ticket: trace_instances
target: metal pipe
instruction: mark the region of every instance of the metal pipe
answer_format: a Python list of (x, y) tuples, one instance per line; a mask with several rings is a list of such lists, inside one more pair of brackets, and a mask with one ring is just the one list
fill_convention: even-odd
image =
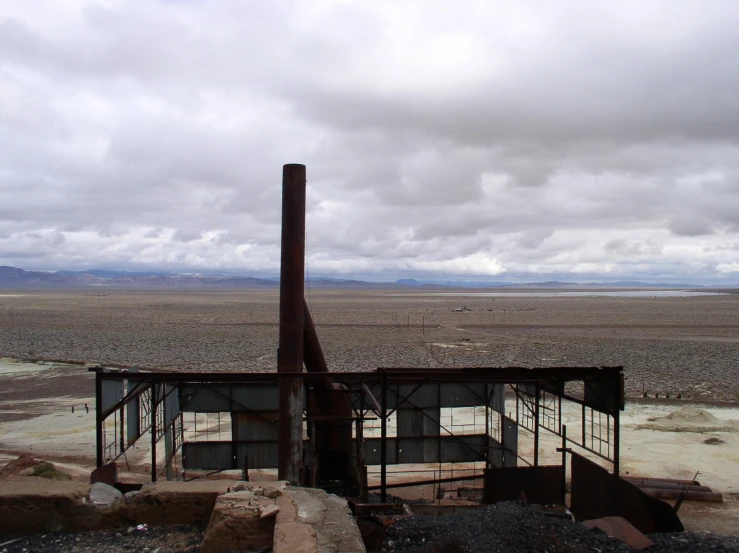
[(644, 477), (632, 476), (624, 475), (626, 476), (621, 476), (621, 478), (632, 483), (639, 482), (644, 483), (645, 487), (648, 483), (659, 482), (676, 485), (700, 485), (699, 481), (695, 481), (683, 479), (677, 479), (653, 477)]
[(650, 496), (659, 499), (679, 499), (681, 495), (687, 500), (706, 502), (722, 503), (723, 501), (722, 493), (714, 492), (690, 491), (684, 492), (680, 490), (671, 490), (651, 488), (640, 488), (641, 491)]
[[(484, 478), (484, 474), (479, 474), (444, 478), (437, 478), (426, 480), (411, 481), (388, 484), (385, 485), (385, 489), (389, 489), (407, 487), (439, 484), (478, 480)], [(375, 491), (381, 489), (382, 485), (374, 485), (367, 488), (370, 491)]]
[[(302, 373), (304, 349), (304, 279), (306, 168), (298, 164), (283, 165), (282, 196), (282, 222), (279, 325), (278, 373)], [(278, 478), (299, 486), (302, 463), (303, 412), (303, 387), (301, 378), (283, 378), (279, 385), (279, 431), (278, 454)]]
[(624, 480), (638, 488), (648, 488), (672, 490), (683, 490), (689, 487), (691, 491), (697, 491), (710, 492), (714, 491), (710, 487), (691, 483), (682, 484), (666, 482), (631, 480), (626, 479)]

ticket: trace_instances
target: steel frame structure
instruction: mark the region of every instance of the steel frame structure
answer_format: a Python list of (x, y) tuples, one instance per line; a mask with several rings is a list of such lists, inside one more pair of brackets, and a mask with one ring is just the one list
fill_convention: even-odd
[[(351, 417), (337, 418), (315, 411), (307, 399), (303, 403), (300, 420), (309, 438), (303, 444), (302, 483), (317, 484), (308, 475), (316, 457), (310, 439), (321, 425), (353, 424), (354, 458), (357, 467), (365, 471), (367, 465), (379, 466), (380, 485), (369, 487), (365, 473), (357, 475), (363, 489), (379, 489), (383, 499), (387, 497), (389, 464), (483, 462), (485, 467), (539, 466), (540, 433), (543, 429), (562, 438), (563, 448), (568, 444), (610, 463), (614, 475), (619, 473), (619, 413), (623, 408), (623, 368), (617, 367), (473, 368), (382, 368), (369, 372), (331, 372), (331, 378), (351, 406)], [(271, 425), (278, 426), (280, 405), (277, 393), (284, 378), (297, 379), (306, 399), (325, 382), (326, 373), (265, 373), (139, 372), (96, 367), (97, 422), (97, 466), (120, 459), (132, 445), (149, 434), (151, 453), (151, 480), (165, 473), (168, 479), (174, 478), (172, 462), (185, 445), (184, 412), (230, 412), (242, 420), (241, 427), (252, 425), (260, 431), (239, 430), (252, 436), (249, 447), (261, 448), (251, 468), (277, 468), (276, 455), (267, 455), (280, 441), (269, 435)], [(220, 447), (225, 453), (218, 468), (245, 468), (238, 452), (244, 441), (237, 442), (236, 429), (230, 442), (200, 442), (199, 448)], [(442, 420), (441, 410), (462, 407), (484, 412), (484, 431), (482, 423), (451, 424)], [(571, 426), (569, 435), (562, 421), (563, 401), (579, 405), (582, 415), (578, 429)], [(518, 430), (533, 434), (534, 452), (532, 460), (518, 454)], [(157, 465), (157, 444), (165, 438), (164, 467)], [(583, 391), (582, 398), (565, 391), (566, 385), (579, 382)], [(206, 390), (195, 406), (187, 407), (194, 390)], [(261, 399), (250, 407), (256, 394), (243, 395), (253, 388)]]

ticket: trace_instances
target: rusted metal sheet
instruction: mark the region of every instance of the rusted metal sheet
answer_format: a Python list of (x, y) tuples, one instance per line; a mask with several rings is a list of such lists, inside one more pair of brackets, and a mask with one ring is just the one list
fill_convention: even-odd
[(180, 405), (183, 412), (192, 412), (209, 413), (235, 411), (265, 411), (278, 410), (278, 385), (254, 383), (249, 385), (218, 386), (214, 385), (183, 385), (179, 386)]
[(611, 413), (624, 410), (624, 391), (623, 374), (615, 374), (611, 375), (600, 375), (595, 378), (584, 380), (584, 401), (585, 405), (602, 412)]
[(279, 418), (278, 467), (278, 478), (289, 482), (294, 485), (300, 485), (300, 478), (302, 466), (303, 434), (303, 393), (302, 380), (298, 378), (285, 378), (280, 381), (279, 388), (280, 407)]
[(516, 422), (509, 418), (504, 416), (503, 421), (503, 467), (516, 467), (518, 463), (517, 455), (518, 451), (518, 427)]
[[(325, 358), (315, 327), (307, 302), (303, 299), (304, 351), (304, 362), (306, 370), (313, 373), (327, 373), (329, 372)], [(324, 390), (331, 392), (332, 387), (332, 383), (330, 379), (322, 379), (314, 381), (314, 386), (318, 387), (319, 383)]]
[[(485, 460), (485, 449), (488, 439), (487, 435), (461, 435), (459, 436), (425, 437), (413, 438), (387, 438), (387, 464), (454, 462), (473, 462)], [(372, 438), (365, 440), (364, 448), (364, 459), (366, 464), (371, 465), (381, 464), (381, 438)]]
[(678, 491), (689, 491), (710, 492), (714, 492), (709, 486), (693, 485), (689, 482), (686, 484), (681, 484), (665, 482), (651, 481), (643, 482), (643, 481), (627, 479), (624, 479), (637, 487), (644, 490), (647, 489), (658, 489)]
[(410, 507), (414, 515), (426, 515), (441, 516), (467, 512), (479, 508), (479, 505), (443, 504), (433, 504), (413, 503)]
[(536, 384), (532, 383), (517, 384), (517, 389), (519, 393), (524, 394), (531, 397), (535, 397), (537, 392), (537, 388)]
[(642, 492), (651, 497), (663, 500), (677, 500), (682, 497), (686, 500), (704, 502), (719, 503), (723, 503), (723, 498), (722, 493), (710, 491), (700, 491), (691, 489), (686, 490), (655, 488), (639, 488)]
[(590, 528), (597, 528), (603, 531), (609, 536), (620, 540), (626, 544), (631, 548), (637, 550), (643, 550), (654, 546), (655, 542), (642, 533), (626, 520), (621, 517), (605, 517), (598, 519), (585, 521), (583, 524)]
[[(130, 399), (130, 400), (126, 405), (126, 443), (129, 444), (134, 443), (141, 435), (140, 404), (140, 396), (138, 395)], [(129, 393), (137, 386), (137, 382), (128, 380), (127, 383), (127, 393)]]
[(489, 406), (495, 411), (501, 414), (505, 413), (505, 384), (487, 384), (487, 391), (490, 402)]
[(441, 383), (440, 388), (440, 407), (472, 407), (485, 405), (487, 386), (483, 383), (474, 383), (451, 382), (447, 383)]
[(485, 460), (485, 450), (487, 439), (487, 435), (462, 435), (458, 436), (443, 436), (439, 438), (441, 445), (441, 462), (472, 462)]
[[(282, 192), (282, 225), (280, 287), (278, 373), (301, 373), (303, 369), (304, 349), (304, 288), (306, 167), (299, 164), (288, 164), (283, 167)], [(279, 384), (279, 414), (278, 477), (295, 485), (299, 484), (302, 465), (303, 433), (303, 387), (301, 378), (282, 378)]]
[(102, 379), (101, 387), (102, 394), (101, 403), (98, 407), (98, 412), (106, 411), (117, 404), (123, 397), (123, 380)]
[(388, 397), (388, 408), (406, 409), (439, 407), (440, 403), (439, 388), (439, 383), (427, 383), (422, 385), (414, 384), (402, 384), (390, 387)]
[(164, 402), (164, 419), (165, 425), (169, 425), (179, 416), (180, 412), (179, 394), (177, 392), (176, 386), (169, 384), (164, 384), (164, 391), (165, 395)]
[(440, 433), (440, 408), (425, 408), (427, 409), (409, 410), (397, 410), (397, 436), (403, 438), (433, 436), (438, 436)]
[[(363, 455), (366, 465), (380, 465), (382, 460), (382, 446), (382, 438), (367, 438), (365, 441)], [(388, 446), (386, 464), (397, 464), (397, 448), (392, 437), (387, 439)]]
[(279, 399), (278, 386), (272, 385), (255, 385), (253, 386), (240, 386), (231, 388), (233, 411), (255, 411), (259, 412), (264, 411), (279, 411)]
[(244, 470), (246, 458), (248, 460), (248, 469), (271, 469), (278, 468), (278, 444), (275, 442), (260, 442), (256, 443), (236, 443), (236, 468)]
[(630, 483), (609, 472), (595, 463), (574, 452), (571, 455), (571, 511), (578, 520), (596, 519), (608, 516), (622, 516), (643, 533), (683, 531), (683, 526), (674, 510), (669, 504), (649, 496)]
[(638, 486), (641, 485), (646, 485), (658, 482), (675, 485), (683, 485), (700, 486), (700, 482), (696, 480), (676, 479), (667, 478), (649, 477), (626, 476), (622, 476), (623, 479), (633, 483)]
[(235, 468), (235, 460), (233, 457), (233, 450), (231, 442), (218, 442), (210, 441), (208, 442), (188, 442), (184, 443), (182, 452), (183, 468), (187, 470), (229, 470)]
[(282, 194), (282, 218), (279, 329), (278, 372), (302, 372), (304, 352), (304, 278), (305, 232), (306, 170), (305, 165), (295, 164), (288, 164), (283, 167)]
[(252, 441), (276, 441), (278, 438), (277, 412), (261, 412), (247, 413), (241, 412), (232, 414), (232, 429), (233, 441), (237, 442)]
[(488, 446), (489, 450), (488, 459), (489, 464), (493, 467), (504, 467), (503, 448), (502, 444), (498, 441), (491, 437), (488, 437)]
[(426, 440), (423, 438), (402, 438), (392, 440), (397, 446), (397, 461), (399, 464), (410, 463), (415, 463), (434, 462), (425, 458), (424, 453), (426, 449), (423, 444), (430, 444), (428, 450), (435, 453), (435, 442), (431, 440)]
[(180, 407), (183, 412), (214, 413), (219, 412), (227, 412), (231, 410), (230, 393), (230, 387), (226, 386), (186, 385), (179, 385)]
[(501, 501), (518, 499), (523, 491), (528, 503), (547, 504), (562, 504), (564, 500), (564, 466), (557, 465), (555, 466), (532, 466), (493, 468), (484, 470), (484, 484), (483, 503), (488, 504)]

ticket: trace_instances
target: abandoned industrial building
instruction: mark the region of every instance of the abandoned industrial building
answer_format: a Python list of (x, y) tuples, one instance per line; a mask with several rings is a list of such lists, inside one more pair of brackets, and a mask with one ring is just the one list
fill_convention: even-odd
[[(321, 488), (347, 498), (356, 517), (395, 509), (394, 489), (431, 484), (440, 494), (444, 485), (462, 482), (472, 485), (464, 490), (477, 490), (484, 505), (507, 499), (533, 504), (566, 506), (579, 521), (617, 514), (644, 533), (683, 530), (673, 507), (645, 494), (619, 474), (620, 412), (625, 408), (623, 367), (472, 367), (464, 368), (382, 367), (366, 372), (330, 372), (304, 294), (306, 167), (287, 164), (283, 169), (282, 243), (278, 359), (276, 372), (209, 373), (94, 368), (97, 400), (96, 424), (98, 472), (124, 460), (128, 450), (144, 440), (151, 451), (151, 480), (189, 480), (216, 471), (239, 470), (246, 481), (250, 471), (277, 469), (277, 478), (294, 486)], [(576, 423), (563, 424), (563, 409), (578, 415)], [(525, 451), (518, 446), (524, 440), (531, 444)]]

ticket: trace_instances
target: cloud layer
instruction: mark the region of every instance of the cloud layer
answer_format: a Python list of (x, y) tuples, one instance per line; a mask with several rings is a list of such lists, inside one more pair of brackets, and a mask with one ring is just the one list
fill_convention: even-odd
[(105, 267), (227, 271), (258, 274), (278, 272), (281, 165), (304, 162), (308, 169), (308, 268), (313, 273), (390, 279), (404, 275), (509, 279), (544, 277), (739, 282), (739, 72), (733, 57), (739, 49), (739, 9), (734, 2), (469, 2), (462, 4), (436, 0), (381, 1), (108, 0), (37, 1), (0, 4), (0, 263), (34, 269)]

